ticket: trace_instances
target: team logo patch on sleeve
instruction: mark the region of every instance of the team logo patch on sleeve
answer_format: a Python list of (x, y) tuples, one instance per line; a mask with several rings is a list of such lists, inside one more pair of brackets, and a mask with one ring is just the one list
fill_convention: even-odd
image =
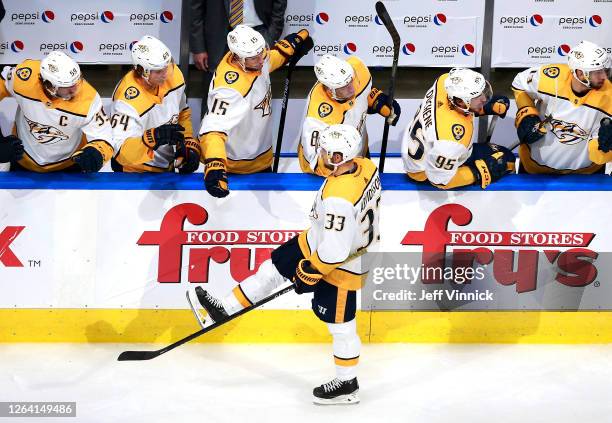
[(319, 105), (318, 109), (318, 113), (321, 118), (323, 118), (329, 115), (330, 115), (333, 110), (333, 107), (328, 103), (324, 102)]
[(543, 70), (544, 75), (548, 76), (550, 78), (555, 78), (559, 75), (560, 71), (558, 67), (556, 67), (552, 66), (554, 67), (548, 67)]
[(451, 129), (452, 131), (453, 137), (458, 141), (462, 139), (465, 134), (465, 128), (463, 125), (459, 124), (454, 124)]
[(226, 83), (231, 84), (235, 83), (239, 78), (239, 74), (237, 72), (233, 71), (227, 71), (224, 76)]
[(26, 81), (30, 78), (32, 72), (30, 68), (28, 67), (23, 67), (25, 68), (21, 68), (16, 71), (16, 74), (21, 80)]
[(140, 93), (139, 91), (136, 87), (132, 86), (131, 86), (127, 88), (124, 94), (125, 98), (128, 100), (134, 99), (134, 98), (138, 97)]

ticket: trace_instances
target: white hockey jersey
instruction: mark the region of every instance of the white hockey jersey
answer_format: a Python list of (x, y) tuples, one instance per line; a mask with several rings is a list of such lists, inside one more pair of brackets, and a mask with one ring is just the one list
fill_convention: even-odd
[(537, 115), (546, 122), (547, 133), (542, 139), (530, 145), (523, 144), (519, 148), (519, 156), (522, 164), (528, 173), (592, 173), (597, 171), (608, 161), (612, 161), (612, 155), (598, 151), (597, 138), (601, 119), (612, 115), (612, 84), (607, 80), (601, 89), (596, 90), (592, 89), (582, 97), (576, 96), (571, 87), (572, 72), (566, 64), (554, 64), (530, 68), (517, 74), (512, 84), (518, 108), (517, 117), (517, 124), (526, 116)]
[(353, 68), (355, 76), (353, 82), (355, 90), (355, 99), (341, 103), (330, 97), (321, 83), (315, 83), (308, 96), (298, 142), (298, 156), (302, 172), (321, 175), (318, 168), (317, 144), (319, 133), (329, 125), (342, 123), (354, 126), (362, 135), (362, 145), (361, 151), (365, 152), (367, 148), (367, 142), (366, 119), (369, 102), (368, 97), (372, 88), (372, 79), (368, 68), (357, 56), (351, 56), (346, 60)]
[(95, 147), (103, 156), (105, 163), (112, 157), (116, 146), (112, 141), (111, 128), (101, 102), (100, 96), (90, 84), (83, 80), (75, 97), (70, 100), (48, 97), (39, 79), (40, 71), (40, 60), (26, 60), (14, 68), (5, 67), (1, 74), (0, 89), (0, 99), (10, 96), (15, 98), (18, 106), (15, 118), (16, 135), (23, 141), (25, 153), (19, 164), (27, 169), (38, 172), (47, 172), (65, 169), (73, 165), (71, 156), (85, 145)]
[(405, 172), (413, 179), (419, 181), (426, 181), (444, 188), (451, 188), (447, 185), (456, 176), (458, 172), (465, 173), (465, 178), (455, 179), (454, 187), (464, 185), (463, 180), (473, 180), (472, 172), (461, 165), (470, 157), (472, 150), (473, 122), (474, 118), (472, 114), (467, 115), (453, 107), (448, 99), (444, 84), (448, 73), (439, 77), (427, 92), (412, 121), (404, 133), (401, 149)]
[(114, 161), (113, 167), (120, 166), (125, 172), (161, 172), (173, 170), (175, 154), (175, 146), (163, 145), (156, 150), (151, 149), (144, 143), (142, 136), (147, 129), (156, 128), (165, 124), (179, 124), (185, 128), (184, 135), (186, 142), (193, 141), (193, 132), (191, 120), (191, 111), (186, 102), (184, 78), (179, 68), (175, 65), (167, 80), (154, 92), (141, 81), (132, 70), (119, 82), (113, 95), (113, 102), (111, 122), (114, 142), (120, 147)]
[(371, 160), (364, 158), (355, 158), (357, 166), (355, 172), (338, 176), (328, 176), (317, 194), (310, 213), (311, 227), (299, 235), (299, 244), (303, 255), (310, 260), (314, 267), (324, 275), (324, 280), (340, 288), (351, 290), (357, 290), (361, 288), (368, 270), (363, 261), (361, 253), (379, 240), (379, 208), (381, 197), (381, 184), (378, 170)]
[(218, 158), (226, 160), (228, 172), (241, 174), (258, 172), (270, 167), (272, 163), (272, 110), (271, 106), (272, 94), (269, 74), (286, 63), (287, 58), (276, 49), (271, 49), (268, 53), (262, 69), (257, 72), (243, 70), (240, 66), (232, 61), (232, 53), (228, 52), (218, 66), (210, 86), (207, 103), (209, 112), (204, 116), (199, 133), (205, 158)]

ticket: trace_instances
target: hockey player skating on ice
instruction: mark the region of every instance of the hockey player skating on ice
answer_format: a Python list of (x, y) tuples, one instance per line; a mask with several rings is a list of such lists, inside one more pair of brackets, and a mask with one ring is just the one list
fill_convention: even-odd
[(611, 63), (610, 56), (605, 49), (587, 41), (582, 41), (573, 48), (568, 55), (568, 64), (554, 64), (530, 68), (518, 74), (515, 78), (512, 85), (518, 109), (515, 122), (520, 143), (519, 150), (521, 169), (529, 173), (574, 173), (591, 174), (602, 170), (605, 164), (612, 161), (612, 125), (601, 125), (602, 119), (609, 118), (612, 113), (612, 85), (609, 80)]
[(368, 68), (357, 56), (351, 56), (346, 61), (326, 53), (314, 66), (314, 71), (318, 81), (313, 87), (308, 95), (304, 118), (298, 146), (298, 156), (301, 170), (306, 173), (312, 173), (322, 176), (326, 176), (326, 169), (322, 164), (317, 153), (317, 142), (320, 132), (329, 125), (342, 123), (354, 126), (362, 135), (362, 154), (366, 155), (368, 148), (366, 125), (367, 114), (379, 114), (386, 118), (393, 127), (398, 122), (401, 112), (399, 103), (394, 100), (392, 109), (387, 106), (387, 95), (378, 89), (372, 87), (372, 79)]
[(273, 251), (271, 258), (262, 264), (255, 275), (248, 278), (235, 287), (231, 293), (222, 299), (215, 298), (200, 287), (188, 292), (191, 306), (203, 326), (201, 305), (213, 321), (219, 322), (266, 297), (288, 280), (293, 281), (296, 293), (313, 292), (312, 309), (318, 318), (326, 323), (333, 338), (333, 350), (337, 378), (314, 389), (314, 402), (321, 404), (352, 403), (358, 402), (357, 366), (361, 344), (356, 329), (356, 294), (365, 279), (367, 269), (362, 268), (362, 255), (371, 244), (378, 241), (378, 224), (381, 189), (378, 170), (371, 160), (358, 157), (361, 135), (353, 126), (339, 124), (323, 129), (319, 137), (319, 153), (330, 172), (317, 194), (310, 213), (311, 227)]
[(193, 131), (191, 121), (191, 111), (186, 102), (185, 83), (182, 73), (173, 61), (171, 53), (167, 46), (159, 40), (151, 36), (144, 36), (132, 48), (133, 69), (127, 73), (117, 86), (113, 95), (113, 108), (111, 120), (114, 140), (120, 145), (120, 150), (112, 162), (113, 171), (134, 172), (159, 172), (172, 171), (177, 167), (180, 173), (193, 173), (200, 165), (200, 149), (199, 142), (193, 138)]
[(112, 143), (111, 129), (99, 95), (87, 81), (83, 80), (78, 64), (63, 52), (54, 51), (42, 60), (26, 60), (13, 68), (5, 67), (1, 75), (0, 86), (0, 99), (10, 96), (16, 100), (18, 106), (15, 118), (15, 134), (4, 137), (0, 136), (0, 170), (27, 170), (37, 172), (70, 171), (83, 172), (97, 172), (112, 156), (115, 150)]
[(406, 173), (414, 181), (423, 182), (427, 181), (438, 188), (447, 189), (476, 184), (484, 188), (514, 170), (514, 156), (507, 148), (493, 144), (478, 144), (472, 142), (474, 116), (496, 115), (504, 118), (510, 102), (507, 97), (492, 94), (490, 85), (480, 73), (464, 68), (455, 68), (439, 77), (427, 92), (413, 120), (404, 133), (402, 144), (402, 156)]
[(248, 26), (238, 25), (227, 37), (229, 51), (222, 59), (211, 82), (208, 98), (208, 112), (203, 118), (199, 135), (205, 159), (205, 185), (208, 192), (215, 197), (226, 197), (229, 193), (227, 173), (246, 174), (270, 170), (273, 161), (272, 144), (271, 93), (270, 74), (284, 65), (295, 55), (304, 56), (312, 46), (312, 42), (306, 30), (290, 34), (268, 49), (262, 35)]

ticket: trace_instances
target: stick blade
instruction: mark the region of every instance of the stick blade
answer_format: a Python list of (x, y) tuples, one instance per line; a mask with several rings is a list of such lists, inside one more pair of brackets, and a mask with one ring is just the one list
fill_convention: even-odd
[(118, 356), (117, 361), (138, 361), (151, 360), (159, 355), (159, 351), (124, 351)]

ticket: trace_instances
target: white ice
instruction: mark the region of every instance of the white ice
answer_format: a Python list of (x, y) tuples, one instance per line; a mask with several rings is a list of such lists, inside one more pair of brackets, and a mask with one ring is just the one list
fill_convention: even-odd
[(349, 406), (316, 406), (311, 403), (311, 391), (314, 386), (329, 380), (333, 374), (330, 345), (320, 344), (294, 345), (278, 344), (202, 344), (186, 345), (148, 362), (117, 362), (116, 357), (123, 350), (162, 347), (139, 344), (1, 344), (0, 349), (0, 401), (77, 401), (77, 418), (23, 419), (18, 421), (115, 422), (199, 422), (305, 422), (309, 423), (332, 422), (488, 422), (573, 422), (612, 422), (612, 344), (598, 346), (397, 344), (363, 345), (359, 374), (361, 404)]

